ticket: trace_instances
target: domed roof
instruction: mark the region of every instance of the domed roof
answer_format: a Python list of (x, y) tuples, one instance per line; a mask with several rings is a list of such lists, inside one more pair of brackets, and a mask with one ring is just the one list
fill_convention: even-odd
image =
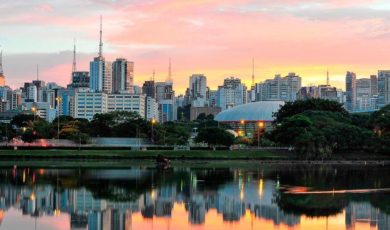
[(283, 101), (260, 101), (258, 102), (254, 102), (246, 104), (236, 106), (220, 113), (215, 117), (215, 120), (221, 122), (234, 121), (238, 121), (242, 120), (247, 121), (274, 121), (273, 113), (277, 112), (284, 103)]

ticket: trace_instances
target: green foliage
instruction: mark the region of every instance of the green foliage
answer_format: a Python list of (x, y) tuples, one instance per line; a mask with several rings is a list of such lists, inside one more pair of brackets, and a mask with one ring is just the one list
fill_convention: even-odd
[(342, 104), (339, 103), (335, 101), (320, 99), (311, 99), (307, 100), (299, 100), (292, 102), (287, 102), (281, 107), (279, 111), (274, 114), (275, 119), (276, 123), (282, 122), (283, 120), (284, 119), (292, 116), (309, 110), (320, 111), (326, 111), (339, 113), (344, 116), (348, 116), (348, 112), (343, 108)]
[(276, 127), (272, 134), (273, 139), (279, 143), (286, 145), (293, 146), (297, 153), (306, 158), (319, 158), (321, 159), (329, 157), (336, 151), (342, 150), (359, 149), (367, 147), (367, 142), (372, 136), (368, 130), (353, 125), (350, 119), (341, 113), (325, 111), (307, 111), (302, 113), (286, 118), (280, 123)]
[(378, 152), (380, 152), (388, 154), (390, 151), (390, 105), (387, 105), (378, 111), (374, 112), (371, 116), (368, 122), (368, 127), (373, 130), (375, 136), (372, 140), (371, 142), (374, 150)]
[(30, 122), (33, 122), (35, 120), (41, 120), (41, 119), (38, 115), (37, 117), (36, 115), (34, 120), (34, 115), (30, 114), (19, 114), (15, 116), (14, 116), (11, 121), (11, 125), (15, 126), (19, 128), (19, 127), (23, 127), (28, 126), (29, 121)]
[(199, 143), (203, 142), (208, 144), (210, 146), (215, 146), (219, 145), (230, 146), (234, 143), (234, 136), (230, 133), (228, 132), (224, 129), (216, 127), (206, 127), (208, 128), (203, 128), (199, 130), (197, 137), (195, 139), (196, 142)]
[(139, 114), (135, 112), (119, 111), (114, 111), (114, 112), (102, 114), (96, 114), (93, 119), (90, 123), (90, 128), (89, 128), (91, 136), (106, 137), (146, 137), (150, 136), (151, 128), (150, 129), (151, 124), (142, 118)]
[(154, 139), (156, 144), (165, 145), (186, 145), (188, 142), (189, 137), (190, 139), (191, 129), (191, 125), (187, 123), (173, 122), (166, 122), (166, 123), (156, 126), (154, 130)]

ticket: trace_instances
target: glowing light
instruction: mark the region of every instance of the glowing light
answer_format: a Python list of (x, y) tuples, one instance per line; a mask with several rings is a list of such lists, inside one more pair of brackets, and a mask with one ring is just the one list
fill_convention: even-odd
[(260, 127), (258, 128), (264, 128), (264, 124), (265, 126), (264, 122), (259, 122), (258, 126)]
[(30, 200), (32, 200), (32, 201), (36, 199), (34, 192), (30, 195)]
[(151, 193), (151, 197), (154, 201), (156, 194), (156, 193), (155, 189), (152, 189)]
[(59, 217), (61, 213), (60, 209), (56, 208), (54, 211), (54, 215), (58, 217), (58, 215)]
[(259, 194), (259, 197), (262, 198), (263, 192), (263, 179), (260, 179), (259, 182), (259, 186), (258, 190)]

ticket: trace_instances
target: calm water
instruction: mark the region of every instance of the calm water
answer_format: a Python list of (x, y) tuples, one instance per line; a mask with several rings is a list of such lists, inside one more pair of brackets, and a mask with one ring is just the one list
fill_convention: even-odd
[(298, 229), (377, 229), (381, 230), (390, 229), (390, 184), (389, 167), (381, 166), (295, 166), (279, 165), (277, 166), (262, 166), (252, 169), (229, 168), (223, 169), (201, 168), (173, 168), (165, 170), (159, 170), (149, 167), (135, 167), (120, 169), (47, 169), (12, 167), (0, 169), (0, 229), (161, 229), (267, 229), (271, 230)]

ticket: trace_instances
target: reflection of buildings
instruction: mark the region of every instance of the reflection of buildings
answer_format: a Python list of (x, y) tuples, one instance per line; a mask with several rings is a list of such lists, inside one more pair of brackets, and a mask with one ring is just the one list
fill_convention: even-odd
[[(117, 183), (110, 184), (113, 200), (124, 195), (134, 192), (133, 201), (111, 201), (96, 197), (95, 190), (87, 190), (91, 187), (65, 189), (52, 184), (31, 184), (23, 174), (23, 182), (15, 180), (13, 184), (0, 184), (0, 208), (5, 211), (12, 207), (19, 209), (23, 214), (38, 218), (42, 216), (50, 216), (57, 215), (56, 209), (59, 209), (61, 213), (69, 215), (71, 229), (79, 229), (102, 230), (106, 229), (121, 230), (131, 230), (133, 222), (132, 215), (139, 212), (144, 218), (162, 217), (166, 219), (172, 218), (172, 212), (177, 204), (183, 205), (188, 214), (188, 222), (193, 225), (206, 224), (207, 213), (211, 210), (215, 210), (224, 221), (233, 222), (242, 220), (250, 212), (251, 216), (270, 221), (276, 226), (283, 224), (293, 228), (300, 224), (300, 216), (283, 212), (275, 201), (275, 195), (279, 183), (272, 180), (260, 179), (253, 175), (248, 176), (241, 173), (235, 173), (220, 185), (206, 186), (207, 179), (201, 177), (207, 174), (204, 170), (200, 173), (188, 169), (180, 172), (191, 179), (178, 182), (174, 180), (161, 184), (161, 179), (157, 184), (153, 181), (150, 189), (145, 190), (128, 190), (120, 186), (132, 180), (137, 180), (138, 185), (146, 181), (150, 182), (151, 173), (141, 169), (132, 170), (88, 170), (82, 174), (84, 179), (104, 185), (103, 181), (121, 181)], [(390, 229), (390, 217), (382, 213), (367, 202), (352, 202), (346, 207), (345, 222), (348, 230), (355, 230), (355, 224), (360, 222), (369, 223), (372, 227), (376, 227), (380, 230)], [(58, 173), (46, 169), (45, 174), (45, 182), (54, 178)], [(61, 176), (74, 177), (72, 170), (61, 170)]]
[(369, 223), (371, 228), (377, 227), (378, 230), (386, 230), (390, 229), (390, 216), (384, 214), (380, 212), (380, 210), (374, 207), (368, 202), (351, 202), (346, 208), (345, 213), (346, 211), (345, 218), (345, 223), (348, 230), (355, 230), (355, 224), (360, 222)]

